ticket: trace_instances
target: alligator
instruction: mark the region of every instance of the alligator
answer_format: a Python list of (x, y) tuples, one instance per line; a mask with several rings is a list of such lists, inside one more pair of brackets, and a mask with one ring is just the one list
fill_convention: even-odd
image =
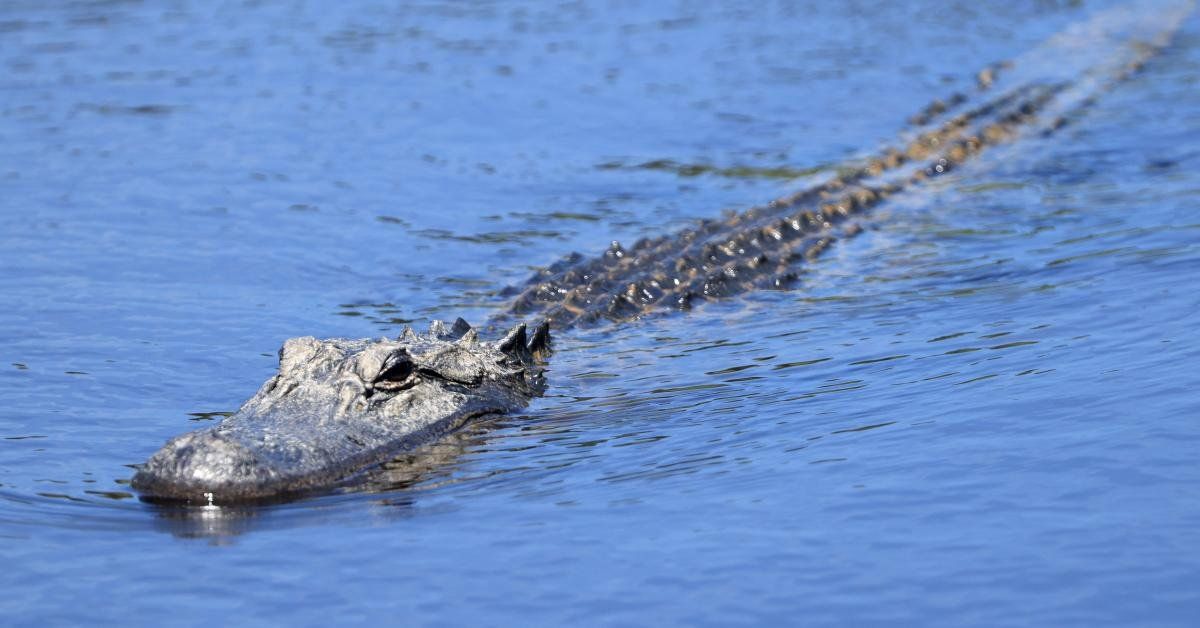
[[(498, 341), (485, 341), (461, 318), (451, 326), (435, 320), (425, 334), (407, 328), (395, 339), (364, 340), (292, 338), (279, 350), (279, 369), (242, 408), (216, 426), (174, 437), (137, 469), (131, 484), (146, 500), (220, 504), (287, 498), (335, 488), (404, 452), (439, 438), (479, 416), (508, 413), (525, 407), (545, 390), (544, 368), (550, 353), (550, 330), (633, 320), (656, 312), (691, 309), (702, 303), (757, 289), (786, 289), (800, 281), (800, 271), (839, 239), (850, 238), (864, 230), (857, 217), (895, 195), (931, 181), (992, 148), (1023, 137), (1053, 134), (1088, 108), (1099, 95), (1137, 71), (1166, 44), (1191, 8), (1192, 2), (1164, 2), (1152, 8), (1134, 6), (1105, 10), (1057, 35), (1024, 56), (979, 71), (973, 88), (934, 101), (913, 116), (897, 142), (840, 165), (829, 179), (789, 196), (624, 248), (616, 242), (596, 258), (573, 254), (535, 274), (526, 284), (504, 293), (513, 299), (490, 324), (491, 329), (517, 321)], [(532, 331), (520, 320), (540, 320)]]

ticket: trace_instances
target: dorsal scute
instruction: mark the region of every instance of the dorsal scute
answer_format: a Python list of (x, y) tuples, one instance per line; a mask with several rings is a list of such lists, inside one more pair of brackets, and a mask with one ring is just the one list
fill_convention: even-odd
[(467, 321), (460, 317), (457, 317), (453, 324), (450, 331), (454, 339), (462, 339), (468, 332), (472, 331), (472, 327)]
[(527, 346), (526, 323), (520, 323), (515, 326), (500, 340), (496, 344), (497, 349), (503, 353), (511, 355), (515, 357), (522, 357), (524, 353), (528, 351)]
[(550, 343), (549, 320), (544, 320), (535, 327), (531, 337), (526, 323), (521, 323), (515, 326), (500, 340), (496, 344), (496, 349), (505, 354), (526, 362), (543, 359), (550, 354)]
[(543, 320), (535, 329), (532, 336), (528, 342), (527, 347), (532, 356), (538, 359), (543, 359), (548, 356), (551, 351), (551, 346), (550, 325), (548, 320)]
[(461, 345), (472, 347), (478, 344), (478, 332), (474, 329), (468, 329), (456, 342)]
[(429, 335), (431, 339), (450, 341), (457, 341), (467, 335), (472, 329), (471, 325), (461, 317), (458, 317), (451, 326), (447, 326), (442, 320), (432, 320), (429, 327)]

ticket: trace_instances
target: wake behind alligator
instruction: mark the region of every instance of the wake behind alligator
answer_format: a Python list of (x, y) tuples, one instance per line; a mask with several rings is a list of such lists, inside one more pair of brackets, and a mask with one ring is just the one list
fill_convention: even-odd
[(512, 292), (513, 302), (489, 326), (530, 318), (542, 321), (532, 333), (520, 322), (498, 341), (486, 342), (461, 318), (452, 327), (436, 321), (424, 335), (406, 328), (397, 339), (363, 340), (293, 338), (281, 347), (279, 371), (248, 402), (217, 426), (175, 437), (139, 468), (131, 483), (147, 499), (221, 503), (289, 497), (331, 488), (410, 449), (440, 437), (478, 416), (511, 412), (524, 407), (545, 389), (542, 371), (550, 349), (549, 330), (632, 320), (653, 312), (694, 308), (704, 302), (762, 288), (783, 289), (800, 283), (802, 270), (838, 240), (862, 232), (856, 218), (893, 196), (917, 187), (1002, 144), (1015, 145), (1023, 137), (1052, 134), (1083, 113), (1095, 99), (1135, 72), (1168, 43), (1193, 2), (1143, 2), (1104, 11), (1056, 35), (1022, 57), (979, 71), (974, 88), (931, 103), (911, 119), (912, 125), (894, 144), (841, 165), (833, 177), (805, 190), (748, 210), (624, 248), (615, 243), (598, 257), (571, 256), (543, 270)]

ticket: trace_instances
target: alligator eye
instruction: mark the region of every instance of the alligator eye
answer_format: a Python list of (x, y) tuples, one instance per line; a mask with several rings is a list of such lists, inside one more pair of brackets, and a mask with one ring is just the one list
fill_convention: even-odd
[(388, 361), (369, 387), (372, 392), (379, 391), (385, 391), (396, 392), (410, 388), (416, 385), (419, 380), (416, 374), (416, 367), (407, 357), (395, 356)]
[(399, 360), (385, 367), (375, 379), (375, 384), (386, 383), (394, 383), (398, 384), (407, 381), (412, 375), (415, 369), (413, 363), (408, 360)]

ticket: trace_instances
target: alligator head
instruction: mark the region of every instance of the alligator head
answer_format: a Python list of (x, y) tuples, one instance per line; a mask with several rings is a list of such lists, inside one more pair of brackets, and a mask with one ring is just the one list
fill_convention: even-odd
[(396, 339), (364, 340), (292, 338), (281, 347), (278, 373), (235, 413), (216, 426), (174, 437), (138, 469), (131, 483), (145, 498), (213, 503), (268, 499), (331, 487), (354, 474), (437, 437), (478, 416), (509, 412), (523, 407), (544, 389), (541, 360), (549, 351), (548, 326), (544, 323), (528, 338), (525, 325), (518, 325), (498, 342), (482, 342), (468, 324), (460, 318), (451, 328), (436, 320), (426, 335), (407, 329)]

